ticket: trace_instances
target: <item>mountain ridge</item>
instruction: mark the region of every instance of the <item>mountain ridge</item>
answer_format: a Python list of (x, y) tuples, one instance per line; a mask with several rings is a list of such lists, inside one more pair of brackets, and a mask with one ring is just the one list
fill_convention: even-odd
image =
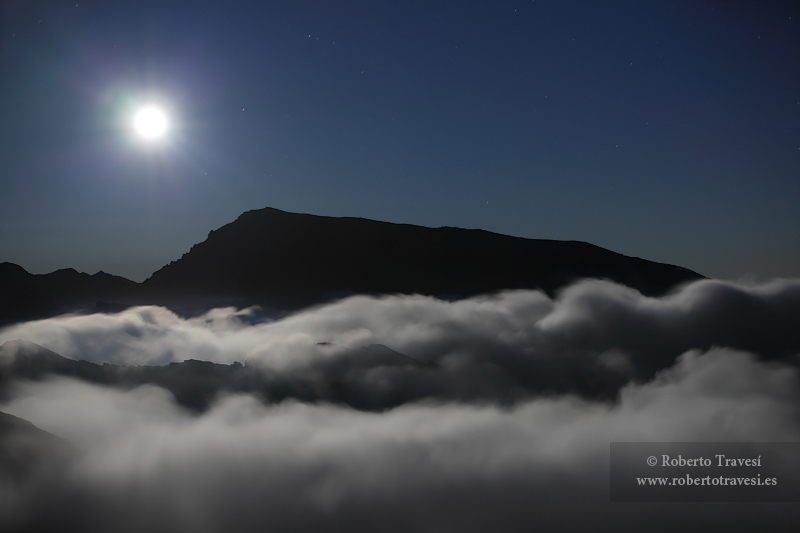
[(613, 373), (598, 371), (589, 379), (579, 372), (550, 386), (524, 375), (517, 376), (514, 390), (504, 391), (491, 387), (470, 387), (468, 378), (460, 390), (438, 389), (433, 385), (450, 379), (453, 370), (444, 368), (436, 362), (418, 360), (379, 343), (347, 348), (324, 342), (309, 346), (315, 353), (314, 364), (301, 370), (286, 369), (279, 371), (258, 357), (228, 364), (192, 359), (160, 365), (123, 365), (71, 359), (27, 340), (13, 340), (0, 345), (0, 403), (13, 397), (15, 383), (22, 381), (38, 381), (57, 376), (120, 390), (131, 390), (144, 385), (153, 385), (170, 391), (177, 405), (196, 413), (206, 412), (219, 399), (230, 394), (249, 394), (269, 405), (291, 400), (313, 403), (333, 403), (367, 411), (384, 411), (412, 401), (454, 399), (480, 403), (489, 401), (510, 405), (527, 395), (548, 392), (567, 392), (599, 400), (613, 400), (625, 380)]
[(261, 300), (279, 307), (302, 307), (347, 294), (417, 293), (438, 296), (466, 297), (506, 289), (541, 289), (552, 295), (558, 289), (578, 279), (592, 277), (606, 278), (633, 287), (648, 295), (659, 295), (684, 282), (703, 278), (699, 274), (683, 268), (625, 256), (582, 241), (564, 241), (515, 237), (482, 230), (449, 227), (433, 228), (350, 217), (333, 217), (288, 213), (272, 208), (247, 211), (234, 221), (211, 232), (206, 240), (193, 246), (185, 255), (158, 270), (141, 284), (157, 293), (171, 292), (175, 295), (204, 293), (237, 298)]
[(224, 305), (243, 306), (256, 305), (286, 312), (356, 294), (424, 294), (453, 300), (508, 289), (539, 289), (552, 296), (561, 288), (581, 278), (603, 278), (632, 287), (647, 295), (660, 296), (680, 284), (704, 277), (685, 268), (623, 255), (585, 242), (515, 237), (480, 229), (468, 229), (446, 226), (435, 228), (352, 217), (333, 217), (285, 212), (271, 207), (243, 212), (236, 220), (208, 233), (208, 237), (140, 283), (102, 272), (91, 275), (64, 268), (48, 274), (33, 275), (14, 263), (0, 263), (0, 325), (52, 316), (65, 312), (114, 311), (129, 305), (164, 305), (174, 309), (201, 310)]

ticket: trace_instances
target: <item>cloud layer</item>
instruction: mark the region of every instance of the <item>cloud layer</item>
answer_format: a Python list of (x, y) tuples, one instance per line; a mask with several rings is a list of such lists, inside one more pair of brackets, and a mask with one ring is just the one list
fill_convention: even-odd
[[(800, 384), (796, 362), (800, 347), (800, 282), (788, 280), (753, 286), (711, 281), (697, 282), (658, 300), (607, 282), (588, 281), (570, 287), (553, 300), (538, 292), (516, 291), (450, 303), (420, 296), (357, 297), (269, 322), (255, 322), (252, 312), (217, 310), (198, 318), (183, 319), (162, 308), (137, 308), (119, 314), (64, 317), (18, 325), (0, 333), (0, 341), (24, 337), (72, 358), (149, 365), (192, 358), (226, 363), (244, 360), (274, 381), (320, 387), (312, 404), (292, 399), (273, 404), (251, 394), (224, 394), (203, 414), (186, 411), (167, 390), (151, 385), (124, 390), (63, 378), (17, 383), (11, 399), (0, 408), (72, 443), (71, 452), (22, 479), (3, 479), (0, 485), (0, 528), (22, 524), (43, 529), (72, 527), (84, 531), (515, 531), (548, 530), (671, 531), (678, 528), (789, 531), (800, 521), (800, 510), (793, 504), (613, 504), (609, 502), (609, 443), (613, 441), (800, 441)], [(379, 396), (410, 389), (418, 391), (387, 411), (365, 411), (326, 401), (323, 389), (333, 369), (354, 380), (349, 385)], [(618, 395), (598, 401), (585, 392), (587, 382), (614, 379)], [(384, 353), (372, 356), (359, 347), (378, 342), (415, 360)]]
[[(228, 388), (256, 392), (275, 402), (288, 397), (310, 401), (321, 400), (345, 403), (359, 408), (380, 409), (426, 398), (462, 401), (490, 401), (508, 404), (540, 394), (578, 393), (589, 398), (614, 398), (625, 382), (651, 380), (656, 371), (672, 365), (681, 352), (718, 346), (749, 351), (766, 360), (786, 358), (800, 352), (800, 281), (785, 280), (753, 287), (708, 280), (693, 283), (664, 298), (648, 298), (629, 288), (602, 281), (586, 281), (567, 288), (554, 301), (537, 291), (515, 291), (451, 302), (420, 296), (355, 297), (272, 321), (258, 322), (254, 310), (217, 309), (197, 318), (183, 319), (163, 307), (139, 307), (114, 315), (67, 316), (18, 325), (0, 333), (0, 341), (24, 338), (71, 358), (122, 364), (149, 365), (194, 359), (226, 363), (246, 361), (249, 368), (261, 370), (255, 385), (251, 376)], [(363, 349), (377, 342), (392, 350)]]
[(125, 392), (63, 378), (24, 385), (3, 409), (70, 440), (80, 450), (65, 465), (20, 487), (15, 513), (4, 515), (6, 521), (23, 518), (42, 526), (75, 525), (84, 531), (256, 531), (269, 530), (382, 531), (518, 531), (543, 528), (633, 531), (643, 527), (666, 531), (687, 524), (743, 531), (756, 526), (773, 530), (795, 523), (800, 516), (796, 506), (781, 504), (698, 504), (694, 505), (612, 504), (608, 501), (608, 457), (610, 441), (787, 441), (800, 439), (800, 392), (795, 369), (779, 364), (764, 364), (745, 353), (718, 348), (707, 353), (689, 352), (649, 384), (626, 386), (617, 405), (599, 404), (569, 396), (526, 401), (510, 409), (458, 404), (412, 404), (379, 414), (340, 407), (289, 402), (269, 406), (248, 395), (227, 396), (202, 416), (193, 416), (176, 406), (167, 392), (149, 386)]
[(197, 318), (183, 319), (161, 307), (139, 307), (114, 315), (66, 316), (16, 325), (0, 331), (0, 342), (21, 338), (35, 342), (66, 356), (94, 361), (127, 364), (162, 364), (191, 358), (226, 363), (260, 354), (286, 365), (298, 343), (330, 342), (347, 347), (379, 343), (420, 359), (446, 358), (446, 354), (463, 351), (476, 354), (487, 347), (550, 353), (580, 350), (602, 351), (615, 348), (634, 353), (678, 354), (687, 349), (715, 345), (733, 346), (770, 356), (796, 352), (800, 346), (800, 332), (792, 326), (800, 311), (800, 280), (782, 280), (751, 286), (707, 279), (690, 284), (663, 298), (647, 298), (632, 289), (601, 280), (587, 280), (564, 289), (555, 301), (538, 291), (514, 291), (450, 302), (422, 296), (353, 297), (325, 306), (304, 311), (279, 320), (252, 325), (253, 310), (217, 309)]

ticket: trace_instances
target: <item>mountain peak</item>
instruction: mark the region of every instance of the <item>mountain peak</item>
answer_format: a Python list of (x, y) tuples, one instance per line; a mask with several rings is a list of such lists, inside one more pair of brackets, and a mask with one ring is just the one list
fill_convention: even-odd
[(0, 263), (0, 324), (78, 311), (108, 311), (136, 304), (159, 304), (195, 312), (218, 306), (247, 306), (255, 304), (281, 310), (292, 310), (355, 294), (421, 294), (454, 299), (511, 289), (540, 289), (553, 296), (557, 290), (581, 278), (603, 278), (634, 288), (647, 295), (662, 295), (679, 284), (703, 278), (688, 269), (625, 256), (585, 242), (521, 238), (480, 230), (445, 226), (436, 228), (351, 217), (336, 217), (291, 213), (268, 207), (243, 213), (234, 221), (208, 233), (207, 238), (139, 284), (101, 271), (92, 275), (65, 268), (45, 275), (34, 275), (11, 263)]
[(460, 298), (507, 289), (540, 289), (550, 293), (580, 278), (605, 278), (630, 286), (650, 295), (663, 294), (679, 283), (701, 278), (699, 274), (682, 268), (624, 256), (584, 242), (520, 238), (479, 230), (448, 227), (433, 228), (408, 224), (399, 224), (352, 217), (335, 217), (291, 213), (268, 207), (245, 212), (234, 221), (214, 231), (180, 258), (155, 273), (142, 284), (154, 294), (188, 297), (200, 295), (285, 308), (297, 308), (350, 294), (422, 294)]

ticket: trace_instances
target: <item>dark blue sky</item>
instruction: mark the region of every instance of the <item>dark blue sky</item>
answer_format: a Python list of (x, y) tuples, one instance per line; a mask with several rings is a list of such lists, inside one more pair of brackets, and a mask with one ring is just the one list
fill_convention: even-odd
[[(70, 266), (91, 273), (101, 270), (141, 280), (244, 211), (269, 206), (289, 211), (430, 225), (478, 228), (524, 237), (583, 240), (626, 254), (686, 266), (711, 277), (800, 276), (800, 11), (797, 2), (619, 1), (299, 1), (227, 2), (114, 0), (72, 2), (5, 0), (0, 4), (0, 261), (16, 262), (35, 274)], [(158, 101), (169, 111), (173, 127), (165, 138), (148, 144), (132, 137), (128, 123), (137, 104)]]

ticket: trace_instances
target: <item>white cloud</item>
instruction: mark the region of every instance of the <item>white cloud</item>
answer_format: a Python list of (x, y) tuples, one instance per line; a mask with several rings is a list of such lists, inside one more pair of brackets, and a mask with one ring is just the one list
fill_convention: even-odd
[(410, 356), (425, 359), (443, 359), (449, 354), (465, 353), (482, 358), (490, 357), (484, 351), (497, 350), (546, 355), (575, 351), (604, 351), (615, 348), (628, 352), (670, 352), (673, 358), (687, 349), (717, 345), (732, 346), (773, 356), (800, 351), (800, 332), (793, 326), (800, 313), (800, 280), (780, 280), (760, 285), (746, 285), (710, 280), (694, 282), (663, 298), (647, 298), (634, 290), (605, 281), (588, 280), (566, 288), (554, 302), (538, 291), (512, 291), (451, 302), (423, 296), (354, 297), (294, 314), (282, 319), (249, 325), (250, 310), (216, 309), (200, 317), (184, 319), (160, 307), (136, 307), (115, 315), (65, 316), (15, 325), (0, 331), (0, 342), (24, 338), (71, 358), (130, 364), (162, 364), (191, 358), (226, 363), (256, 355), (282, 365), (294, 359), (297, 348), (318, 342), (331, 342), (346, 348), (379, 342)]
[[(591, 279), (566, 288), (555, 301), (537, 291), (514, 291), (450, 302), (423, 296), (354, 297), (272, 321), (253, 323), (252, 310), (216, 309), (200, 317), (184, 319), (161, 307), (139, 307), (114, 315), (67, 316), (16, 325), (0, 332), (0, 341), (23, 337), (71, 358), (123, 364), (157, 364), (194, 359), (228, 363), (246, 360), (263, 370), (268, 382), (262, 392), (271, 398), (292, 397), (346, 402), (364, 408), (381, 408), (424, 398), (512, 402), (541, 393), (579, 392), (588, 397), (612, 397), (628, 380), (647, 380), (687, 350), (720, 346), (750, 351), (766, 359), (780, 359), (800, 353), (800, 280), (782, 280), (760, 285), (747, 285), (708, 280), (692, 283), (663, 298), (648, 298), (627, 287)], [(386, 365), (380, 360), (369, 360), (356, 348), (376, 342), (422, 362), (433, 362), (435, 366)]]
[[(0, 486), (6, 526), (17, 516), (47, 528), (73, 524), (86, 531), (293, 531), (517, 531), (562, 529), (671, 530), (685, 527), (747, 531), (795, 527), (797, 508), (780, 504), (610, 504), (608, 489), (608, 454), (610, 441), (800, 441), (800, 392), (796, 367), (800, 344), (800, 280), (783, 280), (757, 286), (701, 280), (662, 298), (649, 298), (610, 282), (588, 281), (568, 287), (555, 301), (536, 291), (515, 291), (451, 302), (420, 296), (354, 297), (276, 320), (254, 323), (250, 312), (220, 309), (190, 320), (158, 307), (135, 308), (116, 315), (68, 316), (16, 325), (0, 332), (0, 342), (23, 337), (69, 357), (129, 364), (160, 364), (192, 358), (226, 363), (249, 359), (288, 400), (270, 404), (248, 395), (225, 395), (199, 416), (178, 406), (169, 392), (149, 385), (124, 392), (64, 378), (18, 384), (1, 408), (75, 443), (77, 454), (60, 469), (47, 467), (23, 483)], [(375, 342), (432, 365), (422, 365), (358, 349)], [(619, 394), (616, 401), (592, 401), (586, 390), (604, 386)], [(324, 402), (329, 401), (398, 408), (369, 412)], [(313, 398), (317, 403), (303, 403), (290, 398)]]
[(380, 414), (323, 404), (313, 405), (290, 401), (268, 406), (247, 395), (225, 397), (200, 417), (177, 408), (168, 394), (151, 386), (124, 392), (63, 378), (23, 385), (2, 409), (74, 442), (80, 451), (62, 475), (25, 490), (32, 507), (51, 509), (53, 521), (66, 519), (90, 530), (218, 531), (227, 530), (327, 530), (432, 531), (440, 529), (513, 531), (555, 525), (572, 530), (590, 522), (600, 529), (627, 530), (645, 524), (651, 530), (670, 530), (690, 522), (697, 527), (723, 526), (729, 530), (772, 529), (792, 523), (795, 511), (775, 504), (753, 504), (745, 510), (724, 504), (671, 505), (645, 504), (611, 504), (608, 500), (608, 457), (610, 441), (795, 441), (800, 439), (800, 391), (796, 369), (784, 365), (758, 362), (751, 354), (716, 348), (708, 353), (688, 352), (650, 383), (626, 386), (617, 404), (595, 403), (570, 396), (533, 399), (508, 408), (450, 403), (409, 404)]

